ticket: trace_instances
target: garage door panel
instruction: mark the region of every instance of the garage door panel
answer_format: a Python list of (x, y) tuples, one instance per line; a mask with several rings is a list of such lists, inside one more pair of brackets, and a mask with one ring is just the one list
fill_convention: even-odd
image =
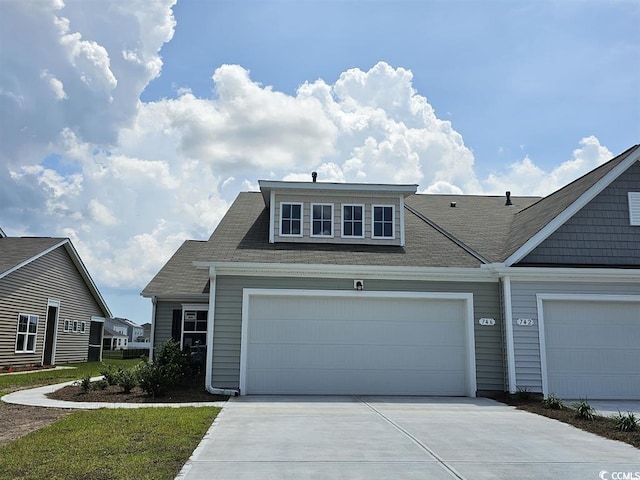
[(543, 300), (543, 310), (548, 392), (567, 398), (583, 397), (593, 399), (640, 399), (640, 302), (596, 300), (591, 299), (579, 300), (557, 300)]
[(349, 394), (466, 395), (468, 386), (467, 366), (468, 362), (466, 303), (464, 299), (421, 298), (388, 296), (332, 296), (312, 295), (257, 295), (250, 297), (245, 337), (245, 394)]

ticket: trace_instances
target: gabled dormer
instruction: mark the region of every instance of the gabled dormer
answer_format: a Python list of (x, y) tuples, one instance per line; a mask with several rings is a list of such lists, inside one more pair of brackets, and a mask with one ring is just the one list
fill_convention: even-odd
[(404, 212), (404, 199), (408, 196), (416, 193), (417, 185), (308, 182), (292, 182), (259, 180), (260, 189), (269, 212), (269, 243), (286, 242), (384, 245), (405, 246)]

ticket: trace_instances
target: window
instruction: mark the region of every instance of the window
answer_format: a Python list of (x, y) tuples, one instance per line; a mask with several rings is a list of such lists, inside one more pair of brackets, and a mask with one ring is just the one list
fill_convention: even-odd
[(184, 315), (183, 324), (183, 338), (182, 347), (187, 348), (193, 346), (206, 344), (207, 320), (208, 314), (208, 310), (185, 310), (183, 314)]
[(333, 237), (333, 204), (312, 204), (311, 207), (312, 212), (311, 229), (311, 236), (324, 237)]
[(635, 226), (640, 226), (640, 192), (628, 192), (629, 211), (630, 219), (630, 225)]
[(38, 315), (19, 314), (18, 319), (15, 353), (34, 353), (35, 351), (36, 338), (38, 321)]
[(70, 332), (71, 330), (71, 322), (69, 319), (65, 319), (64, 322), (64, 332)]
[(83, 321), (81, 323), (81, 328), (80, 330), (82, 334), (86, 333), (86, 323), (87, 322)]
[(364, 206), (360, 205), (343, 205), (342, 224), (342, 237), (364, 238)]
[(377, 206), (373, 205), (372, 238), (394, 238), (394, 206)]
[(302, 236), (302, 203), (281, 203), (281, 224), (280, 235), (285, 236)]
[(79, 321), (75, 320), (73, 322), (73, 332), (78, 332), (78, 322)]

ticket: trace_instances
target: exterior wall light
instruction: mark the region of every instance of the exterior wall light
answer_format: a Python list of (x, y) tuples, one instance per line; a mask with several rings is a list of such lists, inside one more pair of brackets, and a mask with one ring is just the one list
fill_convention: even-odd
[(354, 280), (354, 289), (358, 291), (362, 291), (364, 288), (364, 284), (363, 280)]

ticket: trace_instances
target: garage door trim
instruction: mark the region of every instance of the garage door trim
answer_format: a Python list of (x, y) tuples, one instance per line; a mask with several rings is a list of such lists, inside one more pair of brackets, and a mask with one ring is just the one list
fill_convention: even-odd
[(249, 306), (251, 298), (255, 296), (270, 296), (275, 297), (296, 296), (369, 298), (410, 299), (441, 299), (462, 300), (465, 304), (465, 313), (466, 371), (466, 384), (467, 396), (476, 397), (476, 374), (473, 299), (473, 293), (441, 292), (407, 292), (373, 291), (323, 290), (293, 289), (263, 289), (243, 288), (240, 364), (240, 392), (246, 392), (247, 368), (247, 350), (249, 322)]
[(613, 295), (609, 294), (597, 295), (573, 294), (564, 294), (536, 293), (538, 320), (538, 328), (542, 385), (543, 395), (546, 396), (550, 394), (549, 390), (546, 351), (545, 331), (544, 324), (544, 312), (543, 305), (544, 301), (587, 301), (592, 302), (596, 301), (623, 302), (640, 302), (640, 295)]

